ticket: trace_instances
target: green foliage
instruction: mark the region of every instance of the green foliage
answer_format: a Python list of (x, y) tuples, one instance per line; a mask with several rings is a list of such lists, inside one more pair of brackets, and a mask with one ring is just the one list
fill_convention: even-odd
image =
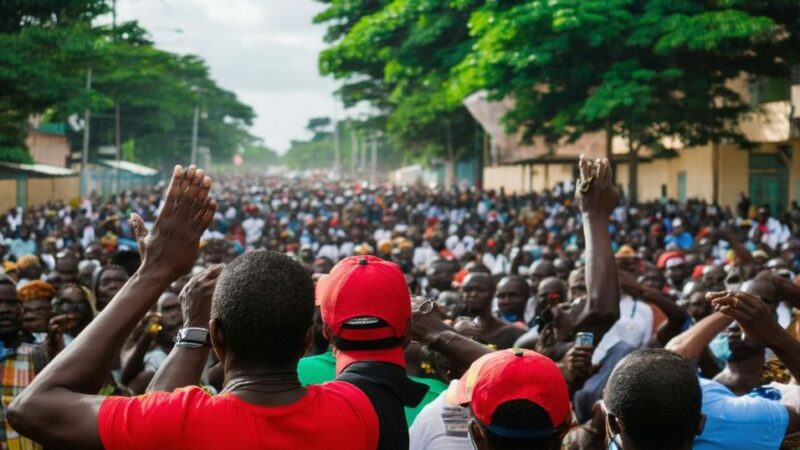
[[(289, 150), (283, 155), (281, 162), (293, 169), (332, 169), (335, 164), (335, 141), (337, 134), (328, 128), (331, 122), (330, 118), (312, 118), (307, 127), (313, 134), (309, 140), (293, 140)], [(386, 128), (380, 117), (363, 120), (347, 120), (338, 122), (338, 131), (341, 170), (348, 173), (352, 167), (354, 151), (359, 161), (363, 152), (366, 152), (366, 163), (369, 168), (371, 161), (372, 139), (378, 129)], [(380, 169), (393, 169), (411, 161), (412, 155), (408, 152), (401, 151), (389, 140), (378, 136), (378, 165)]]
[(452, 102), (483, 88), (495, 99), (514, 98), (515, 106), (504, 119), (509, 130), (523, 129), (525, 140), (540, 135), (553, 142), (565, 136), (576, 138), (586, 132), (611, 129), (614, 134), (628, 138), (633, 155), (643, 146), (657, 146), (666, 138), (676, 138), (687, 147), (722, 141), (745, 142), (736, 122), (753, 109), (749, 102), (730, 86), (730, 81), (743, 73), (788, 77), (790, 65), (798, 61), (800, 2), (785, 0), (765, 2), (757, 0), (736, 0), (709, 2), (690, 0), (536, 0), (532, 1), (487, 1), (470, 16), (470, 30), (475, 43), (455, 69), (447, 93)]
[(33, 164), (34, 162), (32, 158), (27, 149), (20, 148), (16, 147), (12, 148), (4, 147), (0, 147), (0, 161), (4, 161), (8, 162), (26, 164)]
[[(199, 145), (209, 147), (215, 158), (228, 159), (237, 149), (253, 141), (247, 130), (254, 117), (253, 109), (239, 101), (234, 94), (221, 88), (211, 79), (207, 65), (198, 57), (177, 55), (155, 48), (146, 31), (135, 22), (121, 23), (116, 28), (92, 26), (92, 19), (109, 11), (105, 0), (9, 0), (0, 4), (0, 91), (0, 147), (23, 148), (30, 116), (48, 111), (48, 120), (61, 121), (88, 108), (92, 113), (90, 149), (115, 143), (115, 112), (118, 104), (120, 113), (120, 138), (125, 156), (133, 156), (136, 162), (155, 165), (185, 162), (189, 157), (194, 107), (199, 104), (203, 115), (199, 125)], [(69, 132), (72, 148), (80, 148), (82, 137), (79, 133)], [(86, 73), (92, 68), (92, 90), (85, 89)]]
[(473, 150), (474, 123), (459, 99), (452, 101), (444, 94), (451, 70), (469, 50), (471, 43), (467, 22), (470, 12), (479, 1), (402, 0), (384, 1), (370, 1), (327, 0), (328, 8), (317, 17), (317, 22), (328, 24), (328, 40), (332, 45), (320, 54), (320, 72), (344, 81), (339, 93), (347, 107), (365, 101), (375, 108), (385, 124), (385, 132), (395, 147), (403, 148), (410, 158), (448, 155), (449, 159)]

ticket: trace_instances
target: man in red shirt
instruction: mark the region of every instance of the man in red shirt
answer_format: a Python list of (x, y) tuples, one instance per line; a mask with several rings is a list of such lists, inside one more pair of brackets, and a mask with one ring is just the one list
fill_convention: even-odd
[(277, 253), (257, 252), (243, 256), (224, 269), (216, 265), (191, 280), (182, 297), (186, 327), (180, 331), (170, 358), (177, 360), (176, 367), (190, 375), (200, 371), (212, 344), (224, 370), (226, 383), (223, 394), (213, 397), (196, 387), (129, 398), (96, 396), (127, 336), (170, 284), (190, 269), (197, 258), (199, 238), (215, 214), (216, 203), (207, 197), (212, 181), (193, 166), (186, 170), (176, 167), (164, 205), (149, 236), (140, 217), (132, 218), (143, 260), (142, 265), (93, 323), (36, 378), (30, 386), (10, 405), (6, 417), (18, 432), (47, 446), (88, 449), (218, 448), (321, 449), (325, 448), (374, 449), (377, 444), (377, 418), (368, 398), (356, 387), (346, 383), (331, 383), (314, 387), (302, 387), (297, 378), (296, 363), (311, 343), (314, 285), (298, 263)]

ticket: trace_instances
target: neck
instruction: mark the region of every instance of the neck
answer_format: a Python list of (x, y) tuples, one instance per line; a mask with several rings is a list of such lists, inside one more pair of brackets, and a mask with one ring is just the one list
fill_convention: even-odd
[(5, 347), (12, 348), (17, 347), (21, 342), (21, 334), (19, 330), (13, 332), (1, 335), (0, 334), (0, 339)]
[(737, 394), (741, 395), (761, 385), (764, 357), (763, 353), (760, 352), (752, 356), (741, 360), (728, 361), (725, 369), (719, 376), (725, 385)]
[(245, 383), (249, 385), (256, 385), (260, 384), (274, 386), (299, 386), (300, 384), (297, 372), (297, 362), (281, 366), (270, 366), (258, 368), (231, 368), (225, 375), (225, 390), (237, 384)]

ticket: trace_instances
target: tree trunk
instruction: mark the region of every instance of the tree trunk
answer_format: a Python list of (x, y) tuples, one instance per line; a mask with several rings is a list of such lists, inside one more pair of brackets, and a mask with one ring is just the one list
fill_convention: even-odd
[(712, 192), (712, 201), (714, 205), (718, 204), (719, 200), (719, 148), (716, 142), (712, 142)]
[(612, 170), (612, 183), (616, 186), (616, 166), (613, 160), (613, 129), (612, 125), (609, 120), (606, 125), (606, 145), (605, 154), (611, 166)]
[(455, 183), (455, 153), (453, 147), (451, 127), (449, 121), (446, 124), (446, 137), (447, 159), (445, 166), (444, 177), (445, 186), (449, 188), (451, 186)]
[(636, 205), (638, 202), (638, 152), (639, 148), (634, 146), (632, 140), (629, 144), (629, 150), (628, 161), (629, 175), (628, 204), (632, 206)]

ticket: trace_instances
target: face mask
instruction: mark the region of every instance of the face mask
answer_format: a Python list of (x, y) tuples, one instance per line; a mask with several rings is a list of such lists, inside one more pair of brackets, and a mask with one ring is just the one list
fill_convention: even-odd
[(710, 349), (716, 358), (725, 361), (730, 361), (732, 358), (732, 353), (729, 346), (728, 339), (728, 335), (725, 333), (723, 333), (718, 335), (713, 339), (709, 345)]
[(511, 323), (516, 322), (521, 320), (521, 319), (518, 314), (514, 313), (505, 313), (501, 315), (501, 319), (507, 322)]

